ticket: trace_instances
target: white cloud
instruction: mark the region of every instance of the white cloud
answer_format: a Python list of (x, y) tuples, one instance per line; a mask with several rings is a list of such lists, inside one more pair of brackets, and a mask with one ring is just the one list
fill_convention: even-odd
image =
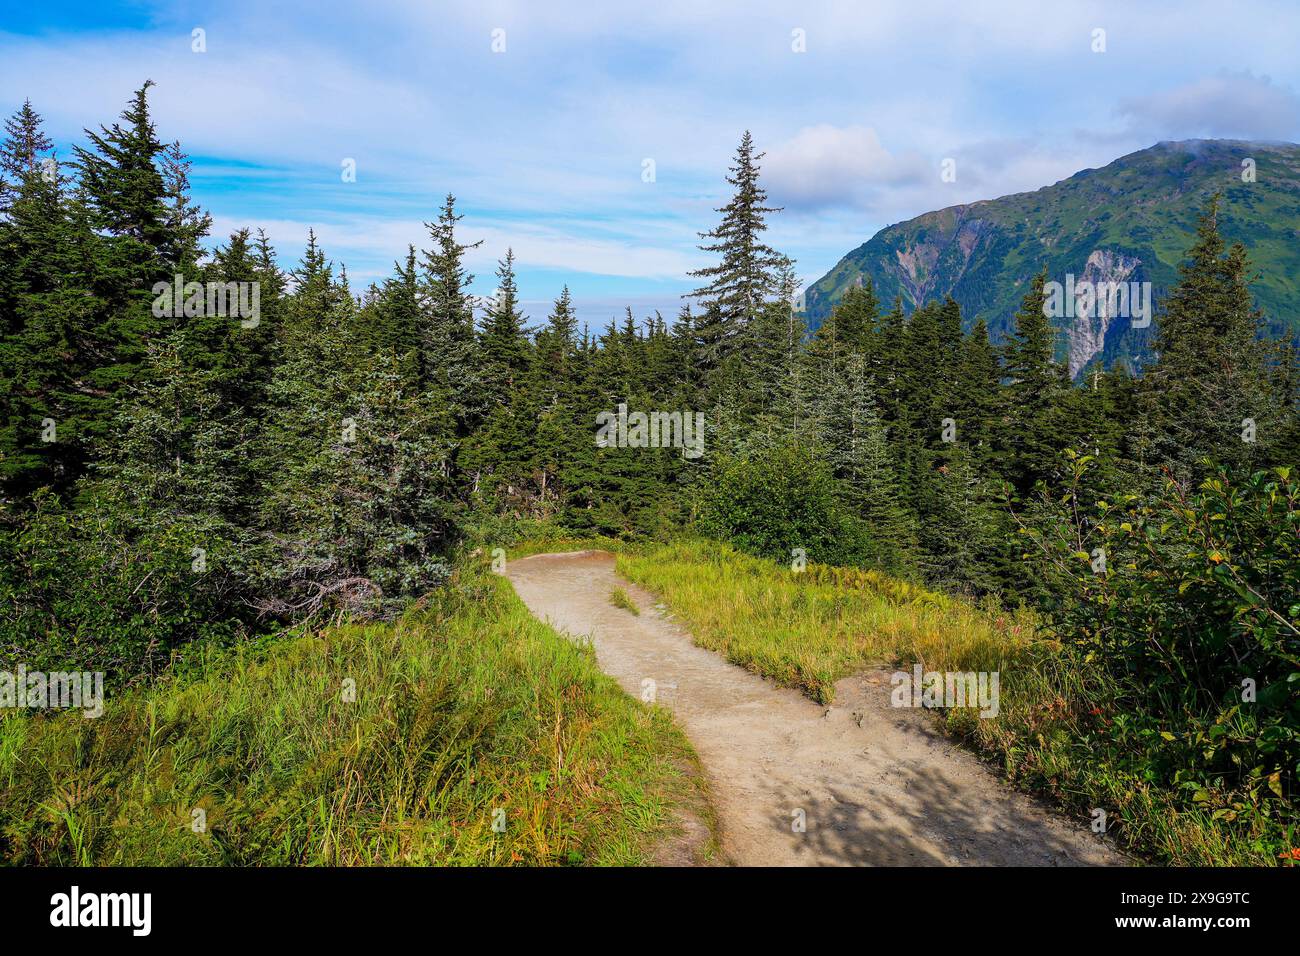
[[(50, 121), (62, 155), (81, 127), (111, 121), (146, 75), (159, 82), (152, 96), (159, 132), (204, 160), (196, 178), (222, 187), (200, 197), (224, 222), (266, 226), (286, 260), (297, 259), (310, 221), (316, 221), (327, 251), (360, 277), (385, 275), (450, 189), (460, 200), (470, 238), (487, 238), (475, 270), (487, 276), (508, 243), (550, 282), (560, 269), (618, 280), (630, 295), (699, 265), (695, 233), (713, 226), (727, 190), (722, 176), (744, 128), (768, 154), (763, 173), (774, 202), (790, 210), (772, 221), (771, 241), (816, 274), (885, 225), (941, 207), (1040, 187), (1163, 138), (1226, 134), (1295, 138), (1297, 66), (1293, 50), (1300, 9), (1262, 1), (1241, 15), (1224, 16), (1218, 0), (1189, 0), (1174, 17), (1163, 3), (1141, 8), (1126, 0), (1063, 4), (1046, 16), (1034, 0), (952, 4), (932, 0), (792, 2), (667, 0), (618, 4), (383, 0), (361, 5), (236, 0), (205, 10), (143, 0), (153, 10), (143, 30), (0, 34), (0, 84), (15, 105), (27, 94)], [(358, 161), (358, 183), (341, 186), (338, 165), (345, 156)], [(207, 28), (208, 53), (190, 53), (190, 28)], [(490, 53), (490, 30), (508, 29), (508, 53)], [(1108, 30), (1107, 54), (1090, 53), (1091, 29)], [(947, 156), (957, 160), (957, 182), (943, 183), (938, 164)], [(656, 159), (658, 182), (640, 182), (642, 158)], [(790, 30), (806, 29), (807, 54), (790, 50)], [(1238, 72), (1244, 63), (1277, 81)]]
[(800, 129), (794, 137), (769, 149), (766, 160), (765, 174), (773, 200), (801, 210), (860, 202), (882, 188), (914, 186), (935, 173), (937, 164), (914, 152), (895, 156), (886, 150), (874, 128), (858, 126), (837, 127), (827, 123)]
[(1161, 137), (1181, 138), (1212, 137), (1266, 140), (1292, 140), (1300, 136), (1300, 98), (1293, 90), (1274, 84), (1268, 76), (1256, 76), (1249, 72), (1231, 73), (1225, 72), (1153, 94), (1125, 99), (1116, 111), (1129, 120), (1132, 128)]

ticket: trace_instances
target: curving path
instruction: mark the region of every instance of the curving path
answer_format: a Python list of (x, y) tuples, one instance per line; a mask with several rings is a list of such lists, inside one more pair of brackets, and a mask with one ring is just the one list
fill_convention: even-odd
[[(659, 704), (669, 709), (696, 749), (708, 778), (719, 820), (721, 849), (731, 862), (743, 865), (1123, 865), (1127, 860), (1086, 828), (1086, 821), (1071, 822), (1006, 787), (980, 761), (934, 730), (927, 714), (890, 707), (888, 671), (871, 672), (838, 682), (833, 708), (818, 705), (791, 689), (781, 688), (695, 645), (688, 633), (672, 622), (653, 596), (616, 576), (613, 556), (603, 551), (537, 555), (509, 563), (506, 574), (531, 613), (574, 638), (592, 640), (600, 666), (634, 696), (641, 697), (644, 679), (654, 680)], [(623, 587), (641, 609), (640, 617), (610, 604), (609, 594), (615, 586)], [(799, 833), (793, 823), (801, 810), (806, 827)]]

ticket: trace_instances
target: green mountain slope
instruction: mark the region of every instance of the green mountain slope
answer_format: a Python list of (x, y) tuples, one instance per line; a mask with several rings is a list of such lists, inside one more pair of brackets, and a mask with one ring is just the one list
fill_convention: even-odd
[[(1300, 331), (1300, 145), (1222, 140), (1192, 140), (1157, 144), (1039, 190), (935, 211), (884, 229), (849, 254), (806, 292), (808, 325), (816, 328), (850, 285), (870, 278), (886, 303), (901, 295), (906, 308), (950, 295), (961, 305), (967, 326), (982, 316), (996, 339), (1004, 334), (1029, 279), (1045, 264), (1049, 280), (1150, 282), (1157, 302), (1174, 280), (1207, 196), (1218, 190), (1225, 195), (1220, 225), (1228, 241), (1243, 241), (1260, 276), (1252, 288), (1271, 335)], [(1056, 319), (1062, 331), (1057, 350), (1076, 374), (1093, 364), (1130, 360), (1140, 367), (1155, 327), (1137, 328), (1129, 317), (1092, 314)], [(1255, 182), (1243, 181), (1243, 160), (1255, 160)]]

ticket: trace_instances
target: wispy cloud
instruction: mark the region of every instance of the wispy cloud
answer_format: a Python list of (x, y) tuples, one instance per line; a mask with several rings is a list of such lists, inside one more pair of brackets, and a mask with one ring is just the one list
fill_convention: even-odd
[[(863, 4), (842, 0), (813, 5), (775, 0), (702, 4), (692, 0), (605, 4), (392, 0), (326, 7), (310, 2), (74, 2), (56, 14), (29, 7), (0, 38), (0, 83), (16, 105), (27, 95), (46, 116), (64, 154), (83, 128), (112, 120), (146, 76), (159, 83), (152, 96), (160, 136), (179, 139), (196, 158), (197, 197), (217, 214), (220, 226), (263, 225), (292, 262), (310, 225), (358, 281), (384, 276), (451, 190), (461, 200), (468, 237), (486, 239), (474, 268), (489, 279), (496, 258), (515, 247), (524, 297), (545, 302), (568, 280), (579, 300), (667, 300), (692, 286), (684, 272), (700, 263), (695, 234), (712, 226), (727, 188), (721, 179), (743, 129), (768, 151), (765, 172), (773, 199), (788, 210), (773, 222), (772, 241), (799, 261), (800, 273), (815, 277), (885, 224), (938, 207), (1035, 188), (1161, 139), (1211, 135), (1295, 138), (1299, 69), (1292, 50), (1300, 15), (1292, 3), (1256, 3), (1228, 18), (1211, 0), (1137, 7), (1121, 0), (1042, 7), (1028, 0), (959, 5), (921, 0)], [(190, 50), (194, 28), (206, 30), (206, 53)], [(342, 160), (356, 160), (357, 182), (340, 179)], [(955, 160), (955, 182), (939, 177), (944, 158)], [(1092, 52), (1097, 28), (1107, 31), (1107, 52)], [(504, 52), (492, 52), (495, 30), (504, 30)]]
[(1292, 140), (1300, 137), (1300, 98), (1294, 90), (1277, 85), (1267, 76), (1257, 76), (1249, 72), (1231, 73), (1226, 72), (1154, 93), (1122, 100), (1117, 112), (1129, 121), (1129, 129), (1167, 137), (1200, 137), (1275, 140)]
[(802, 129), (792, 138), (769, 150), (767, 169), (770, 189), (777, 200), (791, 207), (807, 210), (870, 202), (883, 190), (914, 187), (926, 179), (937, 177), (938, 162), (914, 152), (894, 154), (885, 149), (875, 129), (860, 126), (838, 127), (827, 123)]

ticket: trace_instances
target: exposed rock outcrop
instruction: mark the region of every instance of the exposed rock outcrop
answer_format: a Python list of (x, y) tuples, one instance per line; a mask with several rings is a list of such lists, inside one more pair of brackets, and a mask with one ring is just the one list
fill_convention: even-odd
[[(1104, 350), (1107, 335), (1119, 313), (1131, 313), (1131, 308), (1122, 308), (1116, 297), (1101, 295), (1086, 297), (1081, 295), (1076, 297), (1073, 320), (1067, 329), (1068, 341), (1068, 369), (1072, 379), (1095, 356)], [(1109, 249), (1095, 249), (1089, 255), (1082, 271), (1077, 277), (1078, 284), (1089, 283), (1093, 289), (1105, 288), (1108, 284), (1140, 281), (1141, 260)]]

